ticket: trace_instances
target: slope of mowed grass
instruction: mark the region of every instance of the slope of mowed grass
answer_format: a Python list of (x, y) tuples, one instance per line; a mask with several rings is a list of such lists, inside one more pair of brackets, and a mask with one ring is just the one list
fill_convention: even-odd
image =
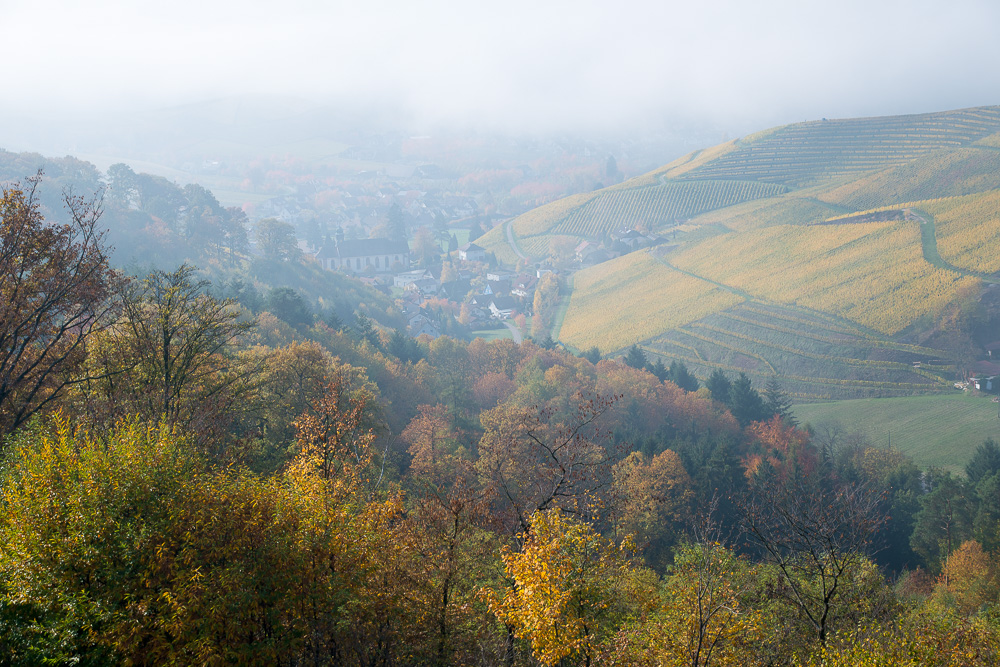
[(502, 327), (498, 329), (478, 330), (471, 332), (472, 338), (481, 338), (489, 342), (496, 340), (507, 339), (513, 339), (513, 333), (506, 327)]
[(981, 194), (924, 203), (920, 208), (934, 216), (938, 251), (943, 259), (957, 267), (983, 273), (992, 273), (1000, 271), (1000, 189)]
[(1000, 439), (1000, 420), (998, 416), (998, 405), (987, 398), (962, 394), (957, 391), (954, 395), (853, 400), (794, 405), (792, 411), (800, 423), (816, 426), (826, 423), (838, 422), (847, 430), (862, 430), (876, 445), (887, 446), (891, 434), (891, 446), (911, 456), (920, 467), (936, 466), (960, 472), (978, 446), (987, 438)]
[(731, 306), (743, 300), (738, 296), (709, 283), (683, 274), (660, 263), (647, 252), (635, 252), (575, 273), (573, 290), (559, 335), (561, 340), (581, 349), (597, 346), (607, 354)]
[(803, 306), (843, 317), (887, 335), (896, 334), (918, 318), (937, 311), (963, 290), (974, 287), (975, 279), (933, 266), (923, 259), (919, 224), (911, 221), (813, 226), (777, 226), (709, 238), (671, 258), (675, 266), (703, 277), (742, 290), (757, 297), (779, 303)]
[(935, 198), (968, 195), (1000, 187), (1000, 151), (981, 148), (961, 148), (936, 152), (916, 159), (908, 163), (883, 170), (833, 188), (817, 196), (822, 201), (856, 210), (860, 210)]

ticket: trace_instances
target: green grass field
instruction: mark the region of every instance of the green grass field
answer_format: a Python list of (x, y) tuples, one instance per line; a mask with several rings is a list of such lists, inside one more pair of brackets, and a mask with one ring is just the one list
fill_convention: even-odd
[(873, 443), (882, 447), (890, 445), (906, 453), (921, 467), (934, 466), (961, 472), (978, 445), (988, 438), (1000, 440), (999, 405), (986, 397), (966, 395), (957, 391), (952, 395), (850, 400), (796, 405), (792, 409), (800, 423), (816, 426), (837, 422), (847, 431), (859, 430), (867, 434)]
[(481, 338), (489, 342), (502, 339), (512, 339), (513, 337), (512, 333), (506, 326), (499, 329), (472, 331), (472, 338)]

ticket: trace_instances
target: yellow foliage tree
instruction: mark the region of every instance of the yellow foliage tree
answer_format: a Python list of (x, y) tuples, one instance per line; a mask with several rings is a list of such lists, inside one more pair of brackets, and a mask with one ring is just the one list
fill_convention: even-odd
[(607, 662), (629, 665), (690, 665), (694, 667), (713, 665), (743, 666), (757, 663), (757, 650), (762, 637), (762, 613), (745, 602), (744, 598), (752, 587), (757, 573), (749, 564), (718, 543), (707, 542), (702, 544), (687, 545), (678, 550), (671, 572), (663, 581), (662, 597), (656, 609), (648, 617), (623, 629)]
[(975, 540), (967, 540), (949, 556), (944, 566), (934, 593), (934, 598), (952, 604), (961, 615), (968, 615), (977, 611), (985, 604), (996, 601), (1000, 588), (994, 559), (984, 551), (981, 545)]
[(518, 554), (506, 548), (502, 555), (508, 576), (514, 584), (505, 594), (487, 594), (490, 610), (519, 637), (529, 641), (535, 658), (544, 665), (551, 666), (568, 659), (587, 665), (592, 664), (601, 649), (601, 644), (613, 635), (641, 597), (640, 573), (630, 566), (624, 550), (597, 533), (589, 524), (574, 519), (557, 509), (535, 512), (530, 518), (530, 530), (523, 550)]

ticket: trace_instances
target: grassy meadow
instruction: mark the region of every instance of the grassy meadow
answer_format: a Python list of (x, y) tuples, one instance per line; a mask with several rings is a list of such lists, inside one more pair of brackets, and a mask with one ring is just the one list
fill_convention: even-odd
[(930, 396), (849, 400), (795, 405), (792, 412), (801, 424), (809, 424), (818, 429), (837, 422), (847, 431), (862, 431), (876, 444), (887, 447), (891, 436), (891, 445), (912, 457), (918, 466), (936, 466), (960, 473), (979, 444), (988, 437), (1000, 442), (1000, 420), (997, 415), (1000, 405), (983, 396), (972, 396), (955, 390), (953, 394)]

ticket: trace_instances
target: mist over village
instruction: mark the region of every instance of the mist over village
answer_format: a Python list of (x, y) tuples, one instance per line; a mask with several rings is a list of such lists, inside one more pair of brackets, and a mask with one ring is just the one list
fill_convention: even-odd
[(0, 665), (694, 666), (986, 666), (1000, 663), (1000, 101), (1000, 65), (994, 45), (1000, 10), (988, 2), (837, 3), (569, 3), (345, 2), (56, 3), (2, 6), (6, 92), (0, 100)]

